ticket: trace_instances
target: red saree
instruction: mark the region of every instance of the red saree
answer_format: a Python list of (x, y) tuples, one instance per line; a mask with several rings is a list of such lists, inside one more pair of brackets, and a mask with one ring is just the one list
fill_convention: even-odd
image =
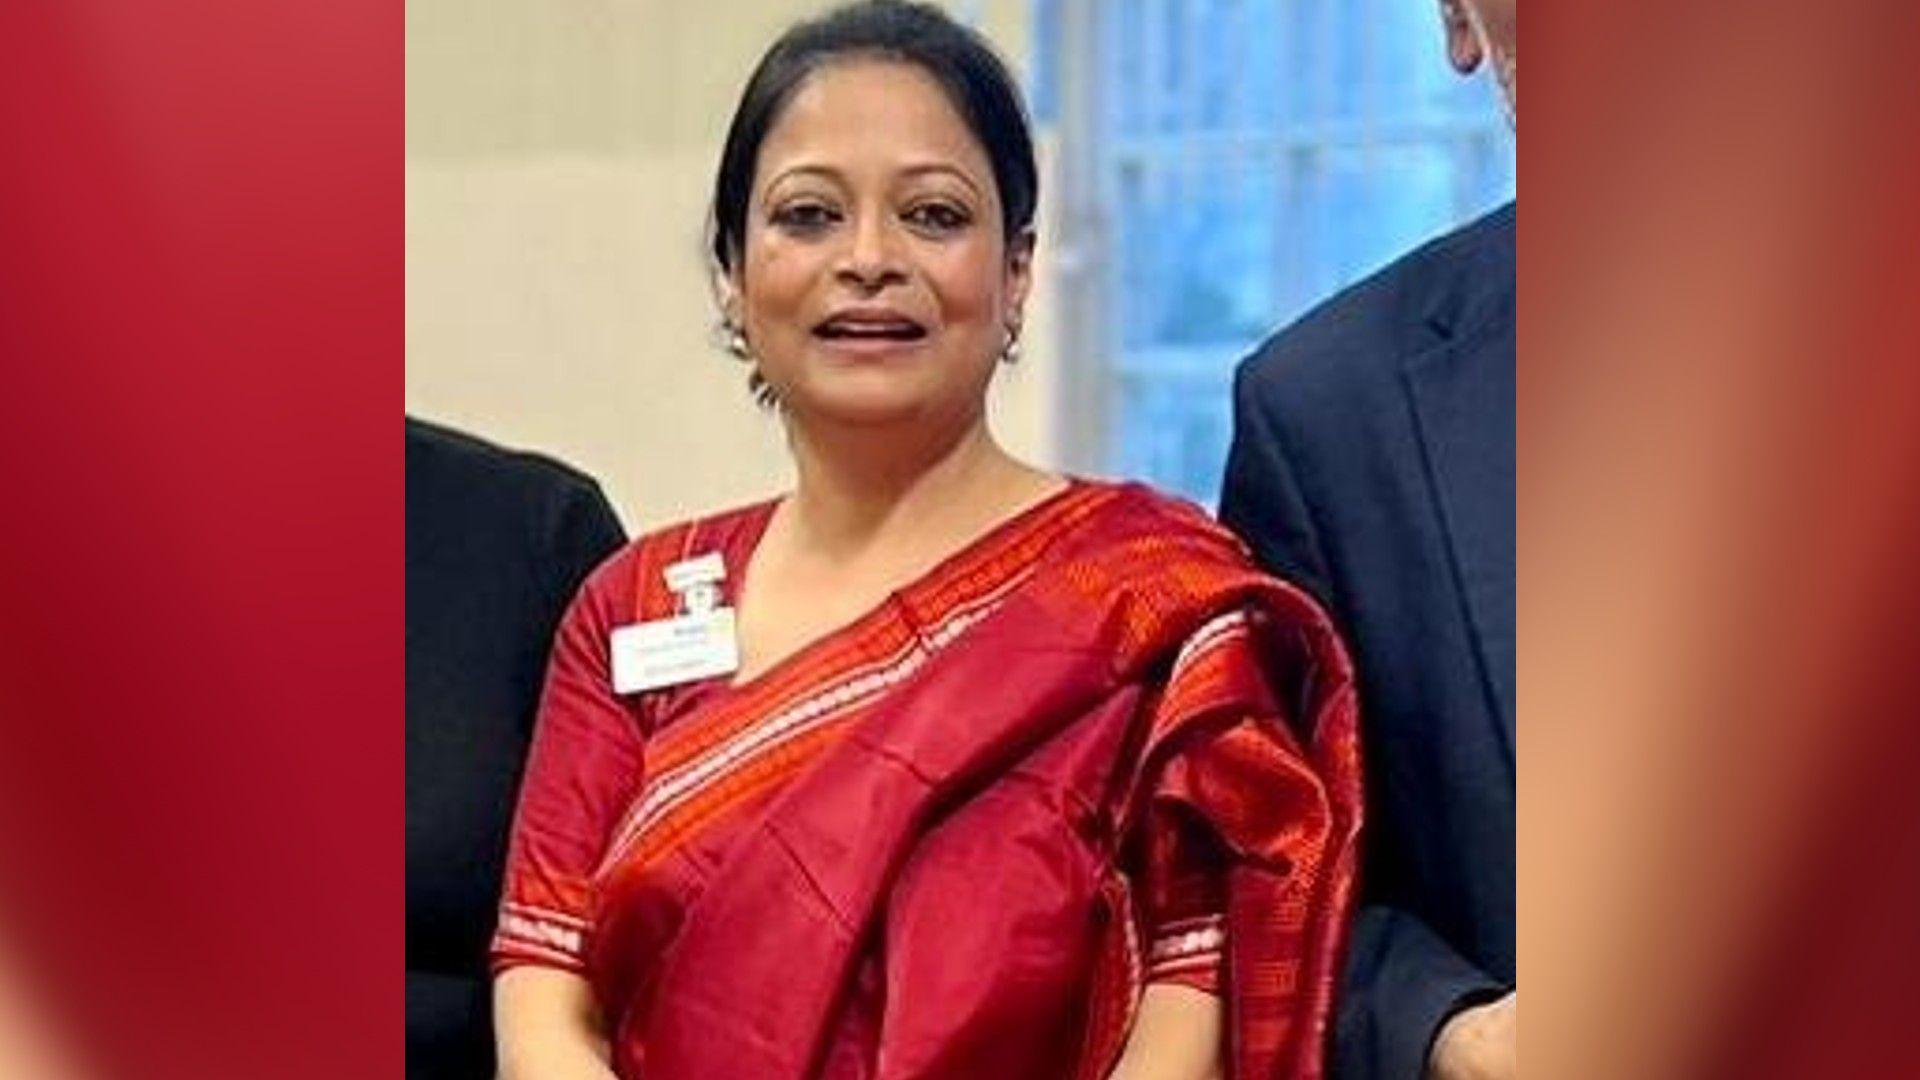
[(1079, 483), (970, 545), (857, 621), (737, 687), (720, 678), (620, 699), (609, 688), (607, 641), (613, 626), (673, 614), (664, 566), (712, 550), (742, 568), (772, 509), (768, 504), (669, 529), (638, 541), (588, 580), (558, 636), (516, 824), (493, 962), (561, 966), (591, 980), (610, 1026), (615, 1070), (625, 1078), (1105, 1078), (1123, 1047), (1145, 983), (1176, 980), (1220, 994), (1226, 1006), (1226, 1073), (1234, 1078), (1317, 1077), (1352, 889), (1360, 802), (1352, 671), (1323, 614), (1303, 594), (1254, 570), (1236, 541), (1193, 509), (1134, 486)]

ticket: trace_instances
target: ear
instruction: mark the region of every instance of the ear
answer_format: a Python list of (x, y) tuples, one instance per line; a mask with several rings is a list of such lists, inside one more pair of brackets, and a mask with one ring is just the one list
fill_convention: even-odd
[(1468, 0), (1439, 0), (1449, 61), (1459, 73), (1468, 74), (1476, 70), (1484, 58), (1481, 38), (1475, 23), (1475, 15), (1468, 8)]
[(729, 327), (744, 327), (744, 314), (742, 284), (738, 265), (731, 271), (715, 266), (712, 273), (712, 285), (716, 304), (719, 308), (723, 322)]
[(1009, 323), (1016, 326), (1021, 322), (1024, 304), (1029, 294), (1032, 283), (1032, 270), (1036, 239), (1034, 230), (1030, 227), (1021, 231), (1008, 242), (1006, 262), (1006, 283)]

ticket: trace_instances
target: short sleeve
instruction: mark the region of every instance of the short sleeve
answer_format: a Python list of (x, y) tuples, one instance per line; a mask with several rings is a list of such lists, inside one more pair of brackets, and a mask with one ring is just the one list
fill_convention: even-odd
[(518, 964), (536, 964), (580, 972), (592, 926), (591, 883), (611, 829), (641, 783), (644, 760), (643, 722), (636, 700), (617, 697), (612, 690), (608, 649), (612, 628), (631, 618), (633, 564), (631, 547), (593, 573), (570, 604), (555, 637), (510, 840), (498, 922), (489, 954), (495, 974)]
[(1146, 832), (1138, 896), (1145, 931), (1145, 980), (1150, 983), (1176, 983), (1214, 994), (1220, 994), (1220, 975), (1225, 951), (1227, 897), (1226, 876), (1227, 856), (1206, 822), (1175, 807), (1155, 819)]
[(1259, 657), (1262, 620), (1257, 612), (1242, 610), (1225, 612), (1196, 629), (1184, 643), (1148, 717), (1151, 765), (1144, 779), (1145, 806), (1136, 840), (1135, 886), (1143, 939), (1144, 974), (1148, 982), (1175, 982), (1215, 994), (1221, 993), (1234, 933), (1231, 872), (1237, 861), (1250, 859), (1269, 864), (1289, 862), (1288, 840), (1321, 815), (1322, 793), (1287, 726)]

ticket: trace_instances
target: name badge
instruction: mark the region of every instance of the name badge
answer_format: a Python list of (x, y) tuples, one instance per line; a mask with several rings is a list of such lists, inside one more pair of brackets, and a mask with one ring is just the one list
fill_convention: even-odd
[(637, 693), (734, 672), (740, 666), (734, 614), (733, 608), (717, 608), (669, 618), (627, 625), (613, 629), (610, 640), (613, 691), (619, 694)]

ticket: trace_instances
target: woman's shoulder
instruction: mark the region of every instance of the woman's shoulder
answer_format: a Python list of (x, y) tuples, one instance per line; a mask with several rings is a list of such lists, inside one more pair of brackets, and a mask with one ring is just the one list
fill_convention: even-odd
[(1318, 628), (1327, 625), (1326, 614), (1307, 593), (1259, 567), (1246, 544), (1198, 505), (1139, 482), (1096, 482), (1107, 496), (1100, 512), (1089, 517), (1072, 543), (1062, 545), (1051, 565), (1037, 580), (1039, 593), (1059, 595), (1074, 603), (1094, 602), (1129, 627), (1128, 638), (1137, 642), (1177, 641), (1209, 621), (1249, 607), (1262, 610), (1262, 619)]
[(652, 552), (675, 558), (688, 558), (745, 539), (755, 539), (779, 501), (779, 497), (770, 497), (702, 516), (680, 520), (642, 532), (627, 546), (633, 553)]
[(709, 555), (718, 555), (723, 572), (738, 572), (779, 499), (769, 498), (694, 518), (684, 519), (642, 531), (602, 561), (581, 585), (580, 598), (610, 612), (617, 621), (631, 621), (640, 615), (654, 584), (665, 587), (665, 570), (674, 563)]
[(1146, 611), (1168, 613), (1185, 610), (1222, 591), (1242, 586), (1248, 577), (1260, 575), (1244, 545), (1195, 504), (1137, 481), (1077, 481), (1090, 506), (1071, 530), (1054, 545), (1038, 569), (1036, 583), (1042, 591), (1056, 591), (1098, 604), (1118, 603)]
[(1197, 504), (1181, 496), (1156, 489), (1142, 481), (1078, 481), (1106, 493), (1106, 506), (1091, 525), (1109, 543), (1122, 541), (1158, 544), (1189, 553), (1193, 557), (1245, 567), (1253, 566), (1250, 550), (1243, 541)]

